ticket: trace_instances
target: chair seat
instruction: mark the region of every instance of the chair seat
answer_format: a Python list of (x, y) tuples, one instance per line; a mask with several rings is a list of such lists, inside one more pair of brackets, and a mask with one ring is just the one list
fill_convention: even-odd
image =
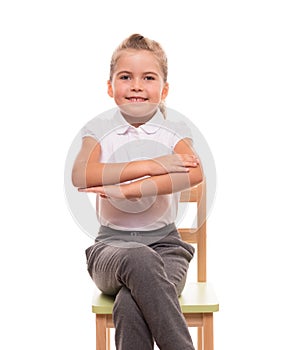
[(181, 309), (183, 313), (208, 313), (217, 312), (219, 309), (219, 304), (215, 293), (213, 288), (211, 284), (206, 282), (197, 282), (195, 283), (187, 283), (179, 299)]
[[(215, 312), (219, 310), (219, 305), (215, 293), (211, 284), (204, 282), (199, 282), (195, 283), (187, 283), (179, 299), (181, 307), (182, 313), (210, 313)], [(113, 309), (114, 297), (109, 296), (102, 293), (96, 287), (95, 289), (92, 301), (92, 312), (98, 314), (112, 314)]]

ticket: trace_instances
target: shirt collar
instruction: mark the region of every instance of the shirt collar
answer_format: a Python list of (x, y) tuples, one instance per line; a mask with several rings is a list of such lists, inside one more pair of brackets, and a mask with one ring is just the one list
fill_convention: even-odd
[[(154, 116), (146, 123), (138, 127), (148, 134), (152, 134), (156, 133), (159, 128), (163, 125), (164, 121), (165, 120), (163, 115), (159, 109), (158, 109)], [(119, 110), (118, 109), (115, 115), (115, 119), (119, 126), (118, 127), (116, 131), (118, 135), (126, 134), (130, 128), (134, 127), (126, 121)]]

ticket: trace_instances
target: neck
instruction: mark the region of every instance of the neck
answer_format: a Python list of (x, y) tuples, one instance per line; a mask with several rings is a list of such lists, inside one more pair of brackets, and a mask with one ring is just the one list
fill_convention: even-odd
[(147, 104), (143, 103), (145, 104), (135, 104), (137, 105), (132, 104), (128, 104), (120, 106), (119, 107), (121, 113), (125, 120), (130, 124), (136, 127), (138, 127), (143, 124), (147, 122), (156, 114), (158, 105), (154, 104)]

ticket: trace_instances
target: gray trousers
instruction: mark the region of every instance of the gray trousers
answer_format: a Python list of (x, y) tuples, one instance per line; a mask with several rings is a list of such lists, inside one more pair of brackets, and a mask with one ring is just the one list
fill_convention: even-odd
[(127, 232), (115, 230), (102, 226), (94, 245), (88, 248), (86, 252), (89, 273), (97, 286), (103, 293), (115, 296), (113, 315), (116, 347), (119, 350), (153, 350), (154, 340), (161, 350), (195, 350), (189, 332), (179, 305), (178, 298), (182, 291), (185, 284), (188, 267), (194, 253), (194, 248), (181, 240), (174, 224), (171, 224), (162, 229), (148, 232)]

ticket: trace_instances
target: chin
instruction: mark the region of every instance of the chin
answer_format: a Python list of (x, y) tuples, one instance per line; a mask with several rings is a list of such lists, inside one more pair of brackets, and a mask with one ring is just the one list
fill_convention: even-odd
[(136, 118), (145, 119), (151, 118), (154, 115), (158, 108), (158, 104), (154, 103), (144, 102), (135, 102), (131, 103), (127, 103), (119, 106), (121, 113), (129, 117), (136, 119)]

